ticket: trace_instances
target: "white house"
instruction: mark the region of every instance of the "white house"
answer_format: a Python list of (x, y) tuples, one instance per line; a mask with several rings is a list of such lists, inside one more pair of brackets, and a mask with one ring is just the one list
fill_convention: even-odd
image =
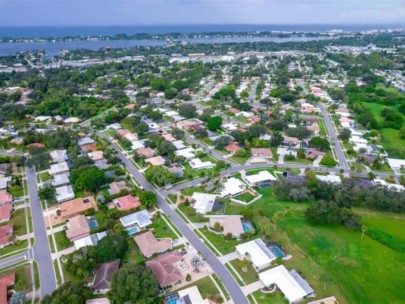
[(253, 266), (256, 271), (259, 271), (270, 266), (272, 262), (277, 258), (270, 250), (266, 245), (263, 240), (259, 238), (236, 246), (236, 251), (242, 259), (246, 257), (251, 261)]
[(174, 152), (176, 156), (180, 156), (183, 157), (188, 160), (194, 158), (195, 158), (195, 149), (191, 147), (183, 149), (179, 150), (178, 150)]
[(306, 297), (314, 294), (314, 291), (304, 279), (294, 270), (289, 271), (282, 265), (275, 267), (261, 273), (259, 273), (259, 278), (262, 283), (267, 287), (275, 284), (280, 291), (284, 294), (285, 298), (291, 303), (296, 303), (302, 300)]
[(277, 178), (275, 177), (269, 172), (265, 170), (264, 171), (260, 171), (259, 173), (252, 175), (246, 176), (245, 178), (249, 185), (254, 186), (255, 186), (259, 185), (263, 183), (267, 183), (277, 181)]
[(68, 172), (66, 173), (64, 173), (53, 176), (52, 185), (56, 187), (57, 187), (71, 183), (70, 182), (70, 173)]
[(75, 198), (75, 193), (74, 195), (73, 187), (70, 185), (64, 185), (66, 186), (57, 187), (56, 190), (56, 199), (58, 203), (64, 202), (65, 201), (70, 200)]
[(74, 241), (74, 243), (76, 250), (86, 246), (96, 246), (99, 240), (100, 240), (106, 236), (108, 234), (104, 231), (102, 232), (93, 234), (80, 239)]
[(331, 174), (327, 175), (316, 175), (316, 179), (323, 182), (335, 184), (341, 184), (341, 180), (339, 176), (335, 175), (330, 175)]
[(211, 194), (195, 192), (193, 194), (191, 198), (194, 203), (193, 207), (198, 213), (205, 214), (208, 212), (212, 211), (212, 209), (216, 199), (216, 195), (215, 194)]
[(65, 173), (69, 172), (69, 167), (67, 163), (66, 162), (62, 162), (60, 163), (52, 164), (50, 169), (49, 170), (49, 174), (54, 175), (62, 174)]
[(65, 150), (55, 150), (51, 152), (50, 155), (51, 158), (53, 163), (61, 163), (67, 161), (68, 159), (67, 151)]
[(225, 197), (234, 196), (243, 192), (246, 188), (246, 184), (244, 183), (240, 180), (232, 177), (233, 178), (229, 178), (223, 185), (223, 189), (220, 193), (221, 198), (222, 197)]
[(189, 163), (191, 167), (195, 170), (209, 169), (214, 167), (215, 165), (210, 161), (206, 161), (204, 162), (202, 161), (198, 158), (193, 158), (195, 159), (191, 159)]

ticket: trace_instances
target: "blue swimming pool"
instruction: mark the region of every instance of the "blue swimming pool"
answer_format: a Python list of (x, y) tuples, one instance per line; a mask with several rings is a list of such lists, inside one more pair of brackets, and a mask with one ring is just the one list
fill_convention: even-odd
[(285, 258), (285, 254), (278, 246), (274, 245), (270, 245), (269, 247), (268, 245), (269, 250), (277, 257), (283, 258), (284, 256)]
[(245, 224), (242, 224), (244, 232), (249, 232), (251, 230), (249, 226)]
[(259, 187), (262, 188), (267, 188), (271, 186), (271, 184), (269, 183), (262, 183), (264, 184), (260, 184)]
[(242, 226), (245, 233), (249, 232), (250, 231), (254, 230), (254, 227), (250, 221), (244, 220), (246, 221), (242, 221)]
[(90, 229), (94, 229), (98, 227), (99, 225), (96, 219), (95, 218), (92, 218), (88, 219), (88, 224), (90, 228)]
[(138, 233), (138, 228), (134, 227), (127, 230), (128, 235), (131, 235), (136, 233), (137, 231)]

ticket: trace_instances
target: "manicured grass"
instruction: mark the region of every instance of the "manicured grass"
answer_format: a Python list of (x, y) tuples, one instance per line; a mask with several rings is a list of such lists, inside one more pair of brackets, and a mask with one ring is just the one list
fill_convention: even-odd
[(16, 197), (20, 197), (24, 195), (23, 187), (22, 186), (14, 185), (15, 186), (11, 186), (7, 188), (7, 191), (16, 198)]
[(55, 240), (57, 244), (58, 250), (60, 251), (64, 249), (68, 248), (74, 245), (67, 237), (65, 231), (61, 231), (54, 234)]
[(144, 256), (142, 254), (136, 244), (132, 236), (131, 238), (128, 238), (128, 249), (127, 251), (122, 258), (122, 261), (125, 262), (139, 264), (143, 264), (146, 260)]
[[(26, 221), (25, 212), (25, 208), (21, 209), (19, 209), (15, 211), (11, 214), (11, 219), (8, 221), (1, 224), (0, 226), (3, 226), (7, 224), (13, 224), (14, 226), (14, 233), (19, 236), (24, 235), (27, 233)], [(27, 212), (30, 212), (29, 208)]]
[(282, 291), (277, 291), (273, 293), (264, 293), (259, 290), (259, 291), (254, 292), (253, 295), (255, 298), (258, 304), (266, 304), (270, 303), (275, 304), (288, 304), (288, 300), (286, 300), (284, 296), (281, 292)]
[(191, 195), (195, 192), (205, 192), (205, 189), (202, 187), (188, 187), (190, 188), (186, 188), (181, 191), (182, 195), (189, 196), (193, 196)]
[(234, 198), (234, 199), (242, 201), (247, 203), (254, 199), (255, 197), (255, 196), (248, 192), (245, 192), (235, 197)]
[(56, 259), (55, 261), (54, 259), (53, 263), (55, 271), (56, 279), (58, 285), (61, 285), (62, 282), (60, 273), (59, 268), (59, 266)]
[(155, 217), (153, 221), (153, 226), (150, 228), (153, 229), (153, 234), (158, 238), (166, 238), (175, 239), (177, 238), (174, 232), (173, 231), (167, 224), (164, 220), (163, 217), (163, 215), (161, 215), (157, 218)]
[(234, 156), (230, 158), (232, 160), (240, 164), (245, 164), (246, 162), (251, 156), (250, 154), (245, 155), (247, 156), (242, 157)]
[(0, 256), (11, 253), (17, 251), (22, 250), (28, 247), (28, 242), (27, 240), (23, 240), (22, 242), (21, 240), (19, 245), (10, 245), (5, 247), (1, 249), (0, 250)]
[(394, 214), (389, 217), (383, 214), (378, 214), (374, 212), (370, 213), (366, 210), (358, 212), (361, 213), (362, 219), (363, 224), (369, 227), (377, 228), (386, 232), (403, 241), (405, 241), (405, 233), (404, 235), (405, 227), (405, 216), (399, 216), (398, 214)]
[(51, 174), (50, 176), (49, 172), (43, 172), (45, 173), (41, 173), (40, 176), (41, 181), (43, 182), (47, 181), (51, 179)]
[(192, 222), (208, 222), (209, 220), (209, 219), (198, 213), (190, 206), (185, 206), (184, 204), (180, 204), (178, 207), (190, 220)]
[(319, 128), (320, 126), (320, 131), (319, 135), (321, 136), (325, 136), (323, 137), (327, 136), (327, 131), (324, 121), (321, 119), (319, 119), (318, 122)]
[(213, 299), (217, 297), (220, 297), (220, 294), (217, 288), (209, 276), (207, 276), (203, 278), (186, 286), (185, 286), (181, 289), (186, 289), (193, 286), (197, 286), (201, 294), (203, 299), (207, 299), (208, 298)]
[(399, 131), (394, 129), (389, 128), (386, 128), (379, 130), (381, 134), (381, 143), (382, 145), (389, 153), (394, 150), (393, 154), (397, 154), (394, 152), (397, 150), (403, 151), (401, 152), (405, 154), (405, 140), (400, 138), (399, 133)]
[(243, 279), (247, 285), (248, 284), (249, 284), (259, 280), (258, 274), (254, 269), (249, 261), (244, 261), (237, 259), (230, 261), (230, 263), (236, 270)]
[(235, 251), (235, 246), (236, 246), (242, 243), (242, 241), (234, 240), (225, 240), (223, 235), (217, 234), (212, 232), (205, 228), (202, 228), (198, 230), (203, 233), (206, 238), (224, 255)]

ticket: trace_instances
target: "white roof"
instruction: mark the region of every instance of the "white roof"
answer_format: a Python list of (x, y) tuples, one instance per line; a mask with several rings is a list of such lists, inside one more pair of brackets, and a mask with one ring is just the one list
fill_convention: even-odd
[(348, 140), (352, 143), (358, 143), (367, 144), (368, 142), (367, 140), (359, 136), (350, 136), (352, 137)]
[(73, 189), (74, 188), (70, 185), (64, 185), (66, 186), (57, 187), (56, 190), (56, 199), (58, 202), (62, 202), (68, 200), (73, 199), (75, 196)]
[(253, 185), (257, 183), (268, 181), (275, 181), (277, 180), (270, 172), (266, 171), (260, 171), (259, 173), (252, 175), (246, 176), (245, 178), (248, 182), (249, 184)]
[(55, 150), (50, 153), (50, 157), (51, 156), (53, 162), (57, 163), (61, 162), (65, 162), (68, 158), (67, 151), (65, 150)]
[(55, 186), (59, 186), (70, 183), (70, 173), (68, 172), (66, 173), (64, 173), (56, 175), (53, 178), (52, 185)]
[(8, 183), (10, 183), (12, 179), (10, 176), (8, 177), (1, 177), (0, 180), (0, 189), (6, 189), (8, 185)]
[(49, 173), (52, 175), (60, 174), (69, 171), (69, 167), (67, 163), (66, 162), (62, 162), (60, 163), (52, 164), (50, 170), (49, 168)]
[(170, 117), (173, 116), (179, 115), (179, 113), (173, 110), (169, 110), (171, 111), (168, 111), (164, 114)]
[(223, 197), (229, 196), (233, 196), (242, 192), (246, 189), (246, 184), (244, 183), (240, 180), (232, 177), (233, 178), (228, 179), (223, 185), (224, 189), (221, 191), (220, 196)]
[(222, 127), (225, 129), (230, 131), (237, 130), (238, 128), (237, 124), (233, 123), (224, 123), (226, 124), (222, 124)]
[(405, 167), (405, 159), (398, 159), (388, 158), (386, 159), (388, 163), (391, 168), (398, 168)]
[(193, 208), (199, 213), (204, 214), (208, 212), (212, 211), (212, 209), (216, 199), (216, 195), (212, 194), (203, 193), (195, 192), (192, 196), (192, 200), (195, 201)]
[(195, 149), (191, 147), (190, 147), (188, 148), (187, 148), (175, 151), (175, 155), (185, 157), (183, 158), (190, 159), (195, 157)]
[(272, 284), (276, 284), (277, 286), (288, 300), (292, 303), (296, 302), (304, 298), (308, 294), (300, 285), (291, 275), (287, 269), (282, 265), (276, 267), (263, 272), (259, 274), (259, 278), (262, 283), (266, 286), (270, 286)]
[(80, 146), (88, 144), (90, 144), (94, 143), (94, 140), (89, 137), (83, 137), (78, 140), (78, 145)]
[(76, 123), (80, 121), (81, 120), (77, 117), (70, 117), (66, 119), (65, 118), (64, 123)]
[(177, 150), (184, 149), (186, 147), (183, 141), (181, 140), (175, 140), (177, 141), (173, 141), (172, 143), (175, 147)]
[(341, 180), (339, 176), (335, 175), (316, 175), (316, 178), (320, 181), (330, 183), (336, 184), (340, 184), (341, 182)]
[(87, 236), (78, 240), (74, 241), (74, 243), (76, 250), (86, 246), (96, 246), (99, 240), (100, 240), (108, 234), (104, 231), (99, 233), (98, 233)]
[(132, 142), (132, 141), (136, 141), (138, 138), (137, 134), (131, 133), (127, 133), (129, 134), (125, 134), (123, 137)]
[(206, 161), (204, 162), (202, 161), (198, 158), (193, 158), (195, 159), (191, 159), (189, 163), (192, 168), (197, 170), (202, 169), (206, 169), (214, 167), (214, 164), (210, 161)]
[(210, 304), (209, 300), (207, 299), (203, 299), (199, 290), (197, 286), (192, 286), (192, 287), (182, 290), (178, 291), (179, 297), (181, 298), (185, 298), (183, 297), (188, 296), (191, 302), (191, 303), (206, 304)]
[(143, 142), (135, 140), (131, 142), (132, 144), (132, 150), (136, 150), (142, 148), (144, 148), (145, 147), (143, 143)]
[(245, 256), (247, 254), (250, 260), (256, 268), (260, 268), (265, 267), (271, 263), (276, 257), (266, 246), (262, 239), (256, 239), (236, 246), (236, 250), (241, 256)]
[(142, 228), (143, 228), (153, 223), (150, 221), (151, 216), (149, 212), (146, 210), (142, 210), (137, 212), (136, 212), (120, 218), (120, 221), (124, 227), (135, 225), (135, 224)]

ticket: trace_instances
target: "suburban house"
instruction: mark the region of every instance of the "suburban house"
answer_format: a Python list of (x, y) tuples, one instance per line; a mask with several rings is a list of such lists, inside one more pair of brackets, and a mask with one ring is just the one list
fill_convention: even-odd
[(76, 250), (77, 250), (83, 247), (90, 246), (96, 246), (100, 240), (106, 236), (108, 234), (104, 231), (102, 232), (93, 234), (74, 241), (74, 243)]
[(89, 158), (95, 162), (100, 160), (104, 159), (103, 151), (92, 151), (94, 152), (90, 152), (87, 154)]
[(305, 298), (314, 294), (314, 290), (309, 286), (308, 282), (303, 279), (295, 270), (288, 271), (283, 264), (279, 266), (275, 267), (261, 273), (259, 273), (259, 278), (264, 286), (268, 287), (275, 284), (279, 290), (283, 293), (285, 297), (291, 304), (299, 302)]
[(9, 177), (0, 177), (0, 189), (4, 190), (5, 189), (6, 189), (11, 182), (12, 180), (11, 176), (7, 176)]
[(208, 212), (212, 211), (216, 198), (216, 194), (212, 194), (204, 193), (194, 192), (191, 198), (191, 199), (193, 203), (193, 207), (196, 211), (196, 212), (201, 214), (205, 214)]
[(233, 178), (229, 178), (224, 184), (223, 182), (223, 189), (220, 193), (220, 196), (223, 197), (231, 197), (239, 194), (245, 191), (247, 185), (240, 180), (236, 178), (232, 177)]
[(0, 205), (0, 222), (6, 221), (10, 220), (12, 211), (13, 211), (13, 206), (12, 204), (8, 204), (6, 205)]
[(251, 152), (252, 156), (257, 157), (272, 158), (273, 156), (273, 154), (270, 148), (251, 148)]
[(95, 298), (97, 299), (92, 299), (86, 300), (85, 304), (110, 304), (110, 300), (107, 298)]
[(0, 304), (7, 304), (8, 302), (8, 289), (14, 285), (15, 283), (15, 273), (9, 273), (0, 277)]
[(109, 188), (108, 192), (111, 194), (118, 194), (121, 190), (128, 189), (128, 187), (126, 185), (125, 181), (116, 181), (118, 182), (113, 182), (109, 184)]
[(198, 129), (201, 127), (202, 123), (203, 122), (195, 118), (193, 118), (191, 119), (185, 120), (177, 122), (177, 128), (181, 129), (182, 130), (194, 129)]
[(54, 175), (52, 176), (56, 175), (69, 172), (69, 167), (67, 162), (62, 162), (60, 163), (52, 164), (50, 169), (49, 170), (49, 174)]
[(187, 160), (195, 158), (195, 149), (191, 147), (187, 147), (189, 148), (183, 148), (185, 149), (178, 150), (174, 152), (176, 156), (184, 157)]
[(94, 277), (94, 279), (92, 285), (95, 291), (95, 293), (99, 293), (104, 294), (108, 292), (110, 290), (113, 276), (119, 269), (120, 263), (120, 259), (115, 259), (117, 260), (109, 261), (111, 262), (102, 263), (93, 271)]
[(123, 211), (132, 209), (137, 208), (141, 206), (141, 203), (138, 198), (128, 194), (128, 195), (114, 199), (113, 202), (113, 203), (118, 210)]
[(273, 253), (266, 245), (262, 239), (259, 238), (236, 246), (236, 251), (239, 255), (241, 259), (248, 258), (252, 263), (255, 270), (259, 271), (270, 266), (273, 261), (276, 260), (276, 256)]
[(66, 231), (66, 236), (72, 241), (73, 241), (89, 236), (90, 232), (90, 228), (86, 218), (84, 215), (78, 215), (69, 219), (68, 229)]
[(150, 213), (146, 210), (143, 210), (136, 212), (120, 218), (120, 221), (123, 226), (128, 232), (132, 234), (137, 232), (145, 228), (149, 225), (152, 224), (151, 217)]
[(66, 185), (70, 183), (70, 173), (68, 172), (66, 173), (64, 173), (56, 175), (53, 176), (52, 184), (54, 187), (58, 187), (64, 185)]
[(239, 238), (241, 234), (242, 234), (246, 231), (244, 231), (240, 215), (211, 215), (213, 216), (209, 216), (209, 226), (212, 230), (213, 229), (217, 222), (221, 227), (221, 233), (225, 235), (229, 233), (234, 237)]
[(149, 158), (145, 160), (145, 162), (151, 164), (153, 166), (163, 166), (166, 162), (166, 160), (161, 156), (157, 156), (155, 157)]
[(154, 153), (154, 150), (152, 148), (148, 147), (145, 147), (143, 148), (138, 149), (134, 152), (139, 156), (143, 156), (141, 157), (149, 158), (153, 157)]
[(145, 263), (152, 271), (156, 277), (160, 287), (163, 288), (170, 286), (182, 281), (183, 277), (178, 268), (178, 266), (181, 262), (183, 258), (178, 251), (172, 251), (174, 252), (167, 253)]
[(55, 150), (51, 152), (50, 151), (50, 156), (52, 160), (53, 163), (62, 163), (67, 161), (68, 159), (68, 155), (66, 150)]
[(69, 185), (65, 185), (55, 188), (56, 192), (56, 199), (58, 203), (73, 199), (75, 196), (73, 188), (69, 183)]
[(177, 292), (172, 293), (167, 296), (166, 295), (165, 302), (167, 304), (175, 303), (200, 304), (210, 304), (211, 302), (207, 299), (203, 299), (201, 294), (197, 286), (193, 286), (186, 289), (181, 290)]
[(214, 167), (215, 165), (210, 161), (202, 161), (198, 158), (193, 158), (195, 159), (191, 159), (189, 163), (192, 169), (196, 170), (209, 169)]
[(10, 240), (10, 236), (13, 234), (14, 228), (13, 224), (6, 224), (8, 225), (1, 226), (0, 229), (0, 248), (2, 248), (12, 243)]
[(277, 181), (277, 178), (274, 176), (269, 172), (265, 170), (264, 171), (260, 171), (259, 173), (251, 175), (246, 175), (244, 178), (250, 186), (259, 186), (263, 184), (268, 184)]
[(9, 205), (13, 203), (13, 196), (9, 194), (8, 194), (6, 190), (0, 190), (0, 206), (7, 205)]
[(172, 248), (171, 240), (167, 239), (156, 239), (156, 238), (150, 230), (146, 232), (138, 235), (134, 237), (134, 240), (137, 245), (144, 256), (148, 258), (155, 254), (158, 254), (163, 253)]
[(68, 219), (80, 214), (81, 214), (90, 209), (98, 210), (96, 202), (92, 196), (89, 196), (89, 197), (73, 199), (74, 200), (67, 201), (61, 204), (60, 205), (59, 209), (61, 210), (61, 215), (64, 219)]

